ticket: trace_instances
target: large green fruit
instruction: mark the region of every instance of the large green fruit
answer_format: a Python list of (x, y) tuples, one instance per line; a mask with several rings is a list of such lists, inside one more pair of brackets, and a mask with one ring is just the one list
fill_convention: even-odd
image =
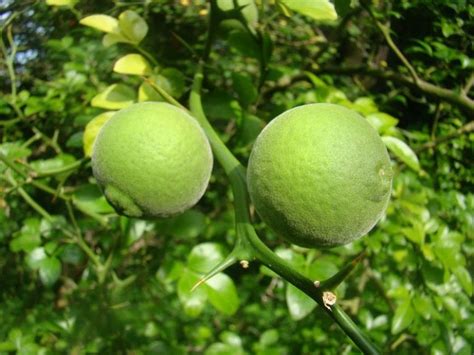
[(107, 199), (119, 213), (133, 217), (164, 217), (177, 214), (191, 207), (202, 197), (208, 184), (213, 164), (211, 149), (207, 138), (198, 123), (185, 111), (166, 103), (145, 102), (132, 105), (116, 113), (101, 129), (94, 144), (92, 159), (93, 172)]
[(390, 197), (392, 177), (391, 165), (386, 148), (377, 133), (362, 116), (353, 111), (341, 106), (330, 104), (310, 104), (291, 109), (281, 114), (268, 125), (257, 138), (250, 157), (247, 176), (250, 196), (259, 215), (275, 232), (294, 244), (307, 247), (336, 246), (348, 243), (368, 233), (384, 213)]

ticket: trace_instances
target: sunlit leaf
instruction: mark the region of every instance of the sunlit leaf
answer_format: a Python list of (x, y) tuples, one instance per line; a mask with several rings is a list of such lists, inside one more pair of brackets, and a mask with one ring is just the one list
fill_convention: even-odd
[(296, 288), (292, 285), (288, 283), (286, 291), (286, 300), (289, 312), (291, 316), (294, 320), (298, 320), (302, 319), (312, 312), (312, 310), (317, 306), (316, 302), (300, 290)]
[(137, 75), (146, 75), (151, 73), (152, 69), (148, 62), (142, 55), (138, 54), (128, 54), (118, 59), (114, 66), (113, 70), (118, 73), (124, 74)]
[(43, 284), (47, 286), (51, 286), (58, 280), (61, 273), (61, 263), (56, 257), (50, 257), (43, 260), (42, 261), (39, 266), (39, 272), (40, 278)]
[(85, 156), (91, 157), (93, 149), (93, 145), (98, 134), (100, 130), (103, 126), (115, 113), (115, 111), (108, 111), (110, 112), (105, 112), (95, 117), (86, 125), (85, 130), (83, 136), (83, 147)]
[(297, 12), (310, 17), (316, 20), (337, 20), (337, 14), (333, 4), (328, 0), (278, 0), (290, 9)]
[(134, 44), (139, 44), (146, 35), (148, 31), (148, 26), (144, 19), (134, 11), (129, 10), (122, 12), (119, 16), (119, 25), (121, 33)]
[(196, 272), (202, 273), (206, 273), (208, 272), (221, 261), (224, 259), (224, 252), (223, 248), (220, 244), (214, 243), (202, 243), (194, 247), (188, 257), (188, 267)]
[(404, 330), (413, 322), (414, 318), (414, 311), (412, 307), (409, 299), (406, 299), (396, 308), (394, 316), (392, 321), (392, 325), (391, 330), (392, 334), (397, 334)]
[(134, 103), (135, 97), (135, 91), (131, 88), (123, 84), (113, 84), (108, 87), (102, 92), (97, 95), (92, 99), (91, 104), (93, 106), (107, 109), (116, 110), (124, 108), (129, 106)]
[(119, 23), (116, 18), (107, 15), (99, 14), (95, 15), (91, 15), (84, 18), (80, 20), (81, 24), (86, 26), (91, 27), (100, 31), (108, 33), (113, 33), (120, 34)]
[(389, 136), (383, 136), (382, 139), (389, 150), (398, 158), (413, 170), (418, 171), (420, 170), (419, 162), (417, 157), (413, 150), (404, 142), (397, 138)]

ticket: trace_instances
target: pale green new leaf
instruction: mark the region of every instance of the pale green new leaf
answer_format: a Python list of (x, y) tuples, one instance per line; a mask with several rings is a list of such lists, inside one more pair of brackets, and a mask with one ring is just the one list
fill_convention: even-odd
[(90, 157), (92, 154), (93, 145), (98, 134), (103, 125), (115, 114), (115, 111), (108, 111), (110, 112), (105, 112), (95, 117), (86, 125), (83, 137), (83, 147), (85, 156)]
[(316, 20), (337, 20), (337, 15), (334, 6), (329, 0), (282, 0), (278, 1), (290, 9), (297, 12), (310, 17)]
[(134, 44), (139, 44), (146, 35), (148, 31), (148, 26), (144, 19), (139, 15), (135, 12), (131, 10), (128, 10), (121, 13), (119, 17), (119, 25), (121, 33)]
[(148, 62), (142, 55), (138, 54), (128, 54), (118, 59), (114, 66), (113, 70), (118, 73), (124, 74), (137, 75), (146, 75), (151, 73), (152, 69)]
[(100, 31), (108, 33), (113, 33), (120, 34), (119, 23), (116, 18), (106, 15), (98, 14), (96, 15), (91, 15), (84, 18), (80, 20), (81, 24), (86, 26), (91, 27)]
[(130, 41), (121, 34), (119, 33), (106, 33), (103, 38), (102, 43), (104, 46), (105, 47), (109, 47), (117, 43), (130, 43)]
[(397, 138), (389, 136), (383, 136), (382, 139), (387, 147), (392, 153), (409, 167), (415, 171), (419, 171), (420, 167), (418, 159), (414, 151), (404, 142)]
[(91, 102), (91, 105), (95, 107), (99, 107), (107, 109), (116, 110), (121, 109), (127, 107), (133, 103), (135, 99), (135, 91), (131, 88), (123, 84), (113, 84), (106, 88), (105, 90), (94, 97)]
[(67, 6), (72, 7), (79, 1), (77, 0), (46, 0), (46, 4), (52, 6)]

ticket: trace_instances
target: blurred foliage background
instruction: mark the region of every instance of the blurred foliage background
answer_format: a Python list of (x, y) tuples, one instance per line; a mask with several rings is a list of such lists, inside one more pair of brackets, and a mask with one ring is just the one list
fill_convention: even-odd
[[(208, 19), (208, 4), (203, 0), (94, 1), (90, 0), (4, 1), (0, 1), (0, 93), (0, 353), (81, 353), (329, 354), (351, 354), (359, 351), (309, 298), (255, 262), (246, 271), (236, 264), (193, 292), (189, 291), (196, 281), (231, 250), (234, 241), (232, 193), (222, 169), (216, 164), (208, 191), (196, 207), (175, 218), (155, 221), (135, 220), (117, 216), (102, 196), (92, 176), (89, 155), (94, 136), (111, 112), (137, 101), (162, 100), (149, 83), (160, 85), (185, 104), (197, 62), (204, 48)], [(474, 105), (472, 101), (474, 6), (466, 0), (334, 1), (338, 19), (329, 1), (314, 1), (322, 7), (312, 13), (295, 8), (293, 0), (258, 1), (254, 12), (246, 15), (249, 29), (230, 19), (213, 32), (214, 44), (206, 65), (205, 110), (224, 141), (245, 165), (253, 142), (265, 124), (281, 112), (300, 104), (331, 101), (357, 110), (380, 132), (393, 157), (395, 173), (392, 200), (385, 217), (367, 237), (346, 246), (329, 250), (303, 249), (286, 244), (254, 217), (257, 230), (267, 244), (300, 271), (315, 280), (327, 278), (363, 249), (368, 253), (360, 268), (337, 289), (338, 303), (384, 352), (434, 354), (472, 354), (474, 341), (472, 286), (474, 223)], [(119, 19), (121, 33), (104, 31), (111, 18), (80, 20), (97, 13)], [(238, 1), (250, 9), (253, 1)]]

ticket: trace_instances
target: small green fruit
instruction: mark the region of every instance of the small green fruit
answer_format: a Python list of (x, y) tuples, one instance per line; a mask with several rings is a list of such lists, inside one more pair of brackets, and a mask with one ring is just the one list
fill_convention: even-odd
[(212, 152), (207, 138), (198, 123), (185, 111), (166, 103), (146, 102), (132, 105), (116, 113), (101, 129), (94, 144), (92, 158), (92, 166), (94, 175), (101, 186), (107, 199), (119, 213), (132, 217), (164, 217), (177, 214), (191, 207), (202, 197), (208, 184), (213, 164)]
[(341, 106), (330, 104), (311, 104), (298, 107), (285, 112), (273, 120), (258, 136), (250, 156), (247, 177), (250, 196), (260, 217), (277, 233), (292, 243), (306, 247), (330, 247), (346, 244), (368, 233), (382, 216), (387, 206), (391, 192), (392, 172), (389, 158), (386, 148), (377, 133), (362, 116), (353, 111)]

